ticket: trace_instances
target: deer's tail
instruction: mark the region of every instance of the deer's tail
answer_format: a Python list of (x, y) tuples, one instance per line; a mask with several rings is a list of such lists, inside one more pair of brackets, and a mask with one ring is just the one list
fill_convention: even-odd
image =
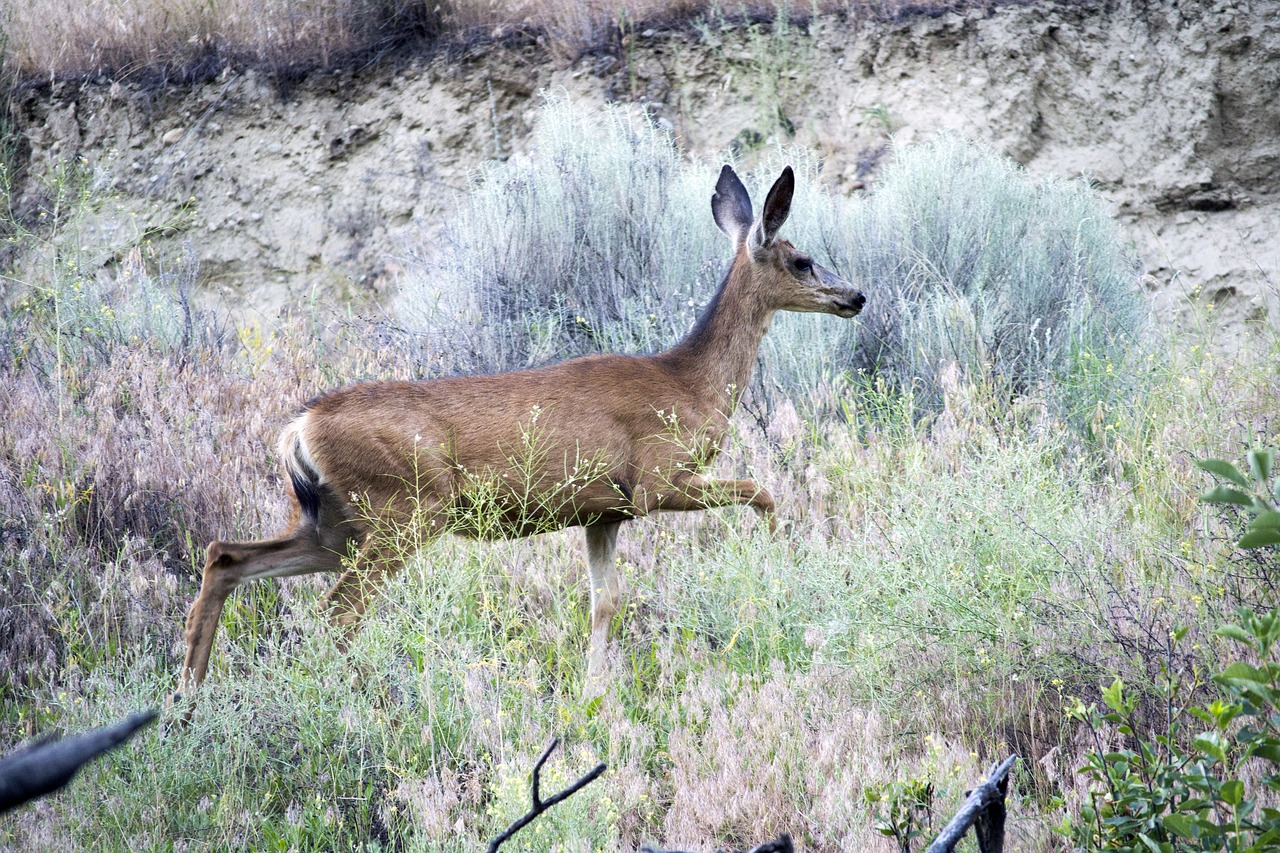
[(320, 514), (321, 497), (320, 492), (322, 480), (321, 474), (307, 448), (303, 430), (308, 416), (304, 414), (286, 427), (279, 440), (278, 451), (289, 479), (293, 493), (300, 509), (303, 521), (313, 526), (318, 526)]

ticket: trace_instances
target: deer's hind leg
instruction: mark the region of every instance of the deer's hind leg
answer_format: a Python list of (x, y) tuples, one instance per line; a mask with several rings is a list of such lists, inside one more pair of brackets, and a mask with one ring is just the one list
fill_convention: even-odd
[(407, 558), (427, 541), (445, 531), (443, 501), (439, 495), (419, 494), (411, 507), (398, 511), (387, 511), (373, 526), (331, 590), (324, 597), (321, 606), (331, 622), (341, 630), (340, 645), (344, 647), (354, 634), (373, 597), (383, 585), (402, 568)]
[(232, 591), (244, 581), (269, 577), (282, 577), (319, 572), (341, 572), (343, 552), (324, 545), (312, 528), (300, 527), (291, 534), (259, 542), (213, 542), (208, 546), (201, 590), (188, 615), (186, 626), (186, 656), (182, 673), (182, 689), (198, 687), (205, 679), (212, 647), (226, 600)]
[(371, 537), (359, 549), (336, 583), (324, 597), (320, 606), (332, 624), (341, 630), (339, 645), (344, 648), (354, 633), (372, 598), (386, 581), (403, 567), (404, 556), (393, 543), (380, 542)]
[(200, 592), (187, 617), (185, 634), (186, 654), (180, 677), (180, 690), (195, 689), (205, 680), (213, 643), (226, 600), (232, 591), (243, 582), (259, 578), (292, 576), (320, 572), (341, 572), (343, 559), (359, 532), (345, 518), (339, 505), (329, 494), (321, 500), (319, 516), (315, 523), (300, 518), (289, 532), (271, 539), (249, 542), (214, 541), (208, 546)]

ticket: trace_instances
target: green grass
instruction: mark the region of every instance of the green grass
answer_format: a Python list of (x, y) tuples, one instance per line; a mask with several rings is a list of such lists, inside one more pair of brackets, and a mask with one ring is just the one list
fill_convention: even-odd
[[(1232, 551), (1233, 520), (1196, 502), (1209, 480), (1190, 463), (1197, 456), (1237, 458), (1252, 444), (1274, 444), (1280, 343), (1273, 337), (1254, 342), (1255, 359), (1217, 356), (1209, 326), (1193, 337), (1152, 337), (1121, 363), (1089, 348), (1066, 347), (1059, 375), (1010, 400), (1007, 385), (981, 371), (939, 376), (932, 401), (885, 379), (834, 372), (802, 391), (779, 395), (766, 422), (743, 415), (717, 471), (755, 477), (779, 499), (783, 532), (771, 539), (748, 510), (730, 509), (630, 522), (621, 535), (623, 610), (615, 619), (609, 691), (598, 701), (582, 698), (589, 616), (580, 532), (485, 545), (452, 538), (429, 542), (385, 592), (346, 654), (314, 610), (327, 578), (257, 583), (232, 596), (191, 726), (161, 725), (86, 769), (64, 792), (0, 818), (0, 848), (54, 850), (477, 850), (526, 808), (528, 769), (554, 735), (564, 740), (543, 781), (547, 791), (607, 760), (609, 772), (515, 839), (510, 850), (632, 850), (646, 841), (697, 849), (751, 845), (786, 830), (810, 850), (888, 849), (866, 795), (919, 779), (931, 785), (938, 822), (992, 763), (1013, 750), (1024, 756), (1010, 800), (1012, 849), (1052, 849), (1051, 828), (1083, 798), (1081, 732), (1061, 711), (1072, 696), (1091, 702), (1116, 673), (1137, 691), (1157, 678), (1170, 628), (1191, 626), (1180, 668), (1207, 673), (1219, 650), (1210, 632), (1237, 601), (1265, 599), (1269, 589)], [(164, 702), (181, 660), (181, 625), (209, 539), (274, 533), (287, 513), (270, 447), (300, 400), (349, 377), (417, 375), (421, 350), (379, 345), (381, 330), (352, 321), (336, 336), (302, 324), (232, 329), (188, 304), (175, 277), (137, 263), (86, 289), (72, 227), (23, 307), (0, 325), (0, 674), (0, 750), (42, 731), (79, 731)], [(1067, 380), (1092, 400), (1084, 414), (1054, 403)]]
[[(346, 656), (312, 608), (320, 586), (308, 580), (249, 587), (228, 606), (209, 688), (200, 693), (192, 727), (154, 730), (86, 772), (66, 791), (0, 823), (5, 844), (97, 849), (166, 849), (178, 842), (214, 849), (477, 849), (525, 808), (527, 769), (552, 735), (565, 738), (565, 757), (552, 762), (547, 789), (606, 759), (612, 770), (520, 840), (527, 849), (630, 849), (647, 838), (672, 843), (746, 843), (788, 830), (816, 849), (877, 844), (862, 794), (870, 784), (923, 773), (939, 786), (942, 811), (999, 755), (1016, 749), (1036, 758), (1061, 745), (1053, 766), (1070, 780), (1072, 735), (1056, 715), (1064, 695), (1091, 695), (1105, 672), (1119, 671), (1140, 684), (1151, 661), (1125, 659), (1128, 626), (1107, 608), (1137, 604), (1161, 623), (1196, 624), (1201, 643), (1224, 601), (1218, 572), (1177, 571), (1179, 565), (1225, 565), (1230, 548), (1213, 536), (1214, 519), (1191, 500), (1202, 480), (1177, 458), (1183, 446), (1231, 454), (1207, 416), (1247, 418), (1260, 390), (1253, 373), (1208, 361), (1205, 370), (1152, 376), (1139, 423), (1118, 416), (1112, 444), (1084, 445), (1064, 423), (1005, 411), (972, 387), (976, 408), (949, 433), (908, 422), (860, 436), (840, 423), (795, 438), (795, 467), (774, 468), (769, 445), (744, 428), (735, 447), (779, 494), (792, 534), (770, 540), (745, 510), (632, 522), (622, 535), (626, 589), (609, 694), (598, 705), (580, 699), (587, 633), (584, 575), (575, 531), (502, 544), (436, 541), (390, 587)], [(63, 663), (46, 681), (6, 690), (7, 738), (21, 728), (80, 730), (160, 702), (174, 684), (180, 605), (153, 619), (128, 590), (137, 568), (103, 579), (124, 602), (110, 606), (73, 597), (60, 604)], [(1028, 841), (1042, 836), (1055, 815), (1025, 769), (1013, 807)], [(1172, 440), (1128, 461), (1133, 432), (1140, 440)], [(1185, 405), (1190, 398), (1214, 401), (1209, 411)], [(1029, 734), (1033, 718), (1054, 724)], [(1129, 600), (1114, 600), (1116, 577)]]

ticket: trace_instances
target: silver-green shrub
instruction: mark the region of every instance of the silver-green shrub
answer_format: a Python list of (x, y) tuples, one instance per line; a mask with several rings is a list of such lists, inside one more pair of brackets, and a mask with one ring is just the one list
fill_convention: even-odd
[(425, 267), (406, 289), (406, 313), (457, 355), (457, 370), (500, 370), (534, 365), (591, 352), (657, 350), (673, 342), (692, 322), (698, 306), (713, 294), (727, 246), (711, 220), (709, 202), (715, 176), (709, 169), (695, 170), (683, 164), (669, 135), (639, 113), (614, 105), (592, 114), (566, 100), (552, 98), (544, 105), (529, 157), (491, 166), (480, 174), (450, 225), (442, 257)]
[[(755, 391), (770, 399), (776, 389), (809, 402), (839, 374), (878, 375), (899, 391), (909, 389), (925, 412), (941, 403), (938, 372), (954, 361), (971, 377), (997, 380), (1016, 393), (1069, 375), (1081, 351), (1100, 356), (1120, 353), (1144, 321), (1136, 260), (1097, 198), (1082, 181), (1034, 180), (1014, 164), (976, 144), (943, 134), (927, 144), (904, 148), (867, 197), (847, 200), (818, 186), (818, 159), (806, 150), (777, 151), (746, 180), (757, 206), (784, 161), (796, 166), (799, 187), (784, 236), (863, 286), (869, 304), (855, 324), (829, 317), (781, 315), (766, 339)], [(421, 265), (404, 290), (406, 314), (461, 371), (513, 369), (599, 351), (652, 352), (673, 344), (687, 331), (726, 271), (731, 248), (713, 224), (709, 204), (717, 167), (683, 160), (671, 137), (642, 114), (614, 105), (590, 112), (563, 98), (549, 98), (527, 156), (487, 167), (465, 198), (436, 260)]]
[[(939, 372), (954, 361), (971, 376), (987, 376), (1017, 393), (1054, 378), (1070, 392), (1079, 357), (1120, 360), (1146, 322), (1146, 308), (1139, 289), (1141, 267), (1129, 244), (1092, 190), (1083, 180), (1035, 179), (1012, 162), (975, 143), (944, 133), (927, 143), (900, 150), (874, 190), (838, 232), (845, 240), (832, 259), (863, 281), (870, 296), (845, 363), (852, 369), (884, 376), (897, 388), (913, 387), (925, 405), (940, 403)], [(1060, 403), (1075, 402), (1058, 394)]]

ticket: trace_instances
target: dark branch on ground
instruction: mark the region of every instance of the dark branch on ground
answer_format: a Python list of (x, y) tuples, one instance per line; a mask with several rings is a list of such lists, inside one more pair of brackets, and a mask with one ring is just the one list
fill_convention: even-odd
[(157, 719), (156, 711), (144, 711), (132, 715), (123, 722), (59, 740), (54, 736), (47, 736), (25, 746), (0, 761), (0, 813), (26, 802), (57, 790), (69, 782), (84, 764), (96, 757), (125, 743), (139, 730)]
[(975, 833), (981, 853), (1001, 853), (1003, 846), (1005, 811), (1004, 804), (1008, 786), (1009, 772), (1018, 756), (1012, 755), (999, 765), (993, 766), (986, 781), (970, 792), (962, 807), (927, 849), (925, 853), (950, 853), (972, 825), (975, 829)]
[(521, 829), (527, 825), (552, 806), (568, 798), (601, 775), (607, 768), (607, 763), (601, 762), (589, 772), (567, 787), (544, 801), (540, 796), (540, 772), (543, 766), (560, 741), (558, 737), (553, 739), (535, 764), (532, 773), (532, 809), (514, 822), (502, 833), (492, 840), (488, 848), (488, 853), (495, 853), (502, 844), (509, 840)]

